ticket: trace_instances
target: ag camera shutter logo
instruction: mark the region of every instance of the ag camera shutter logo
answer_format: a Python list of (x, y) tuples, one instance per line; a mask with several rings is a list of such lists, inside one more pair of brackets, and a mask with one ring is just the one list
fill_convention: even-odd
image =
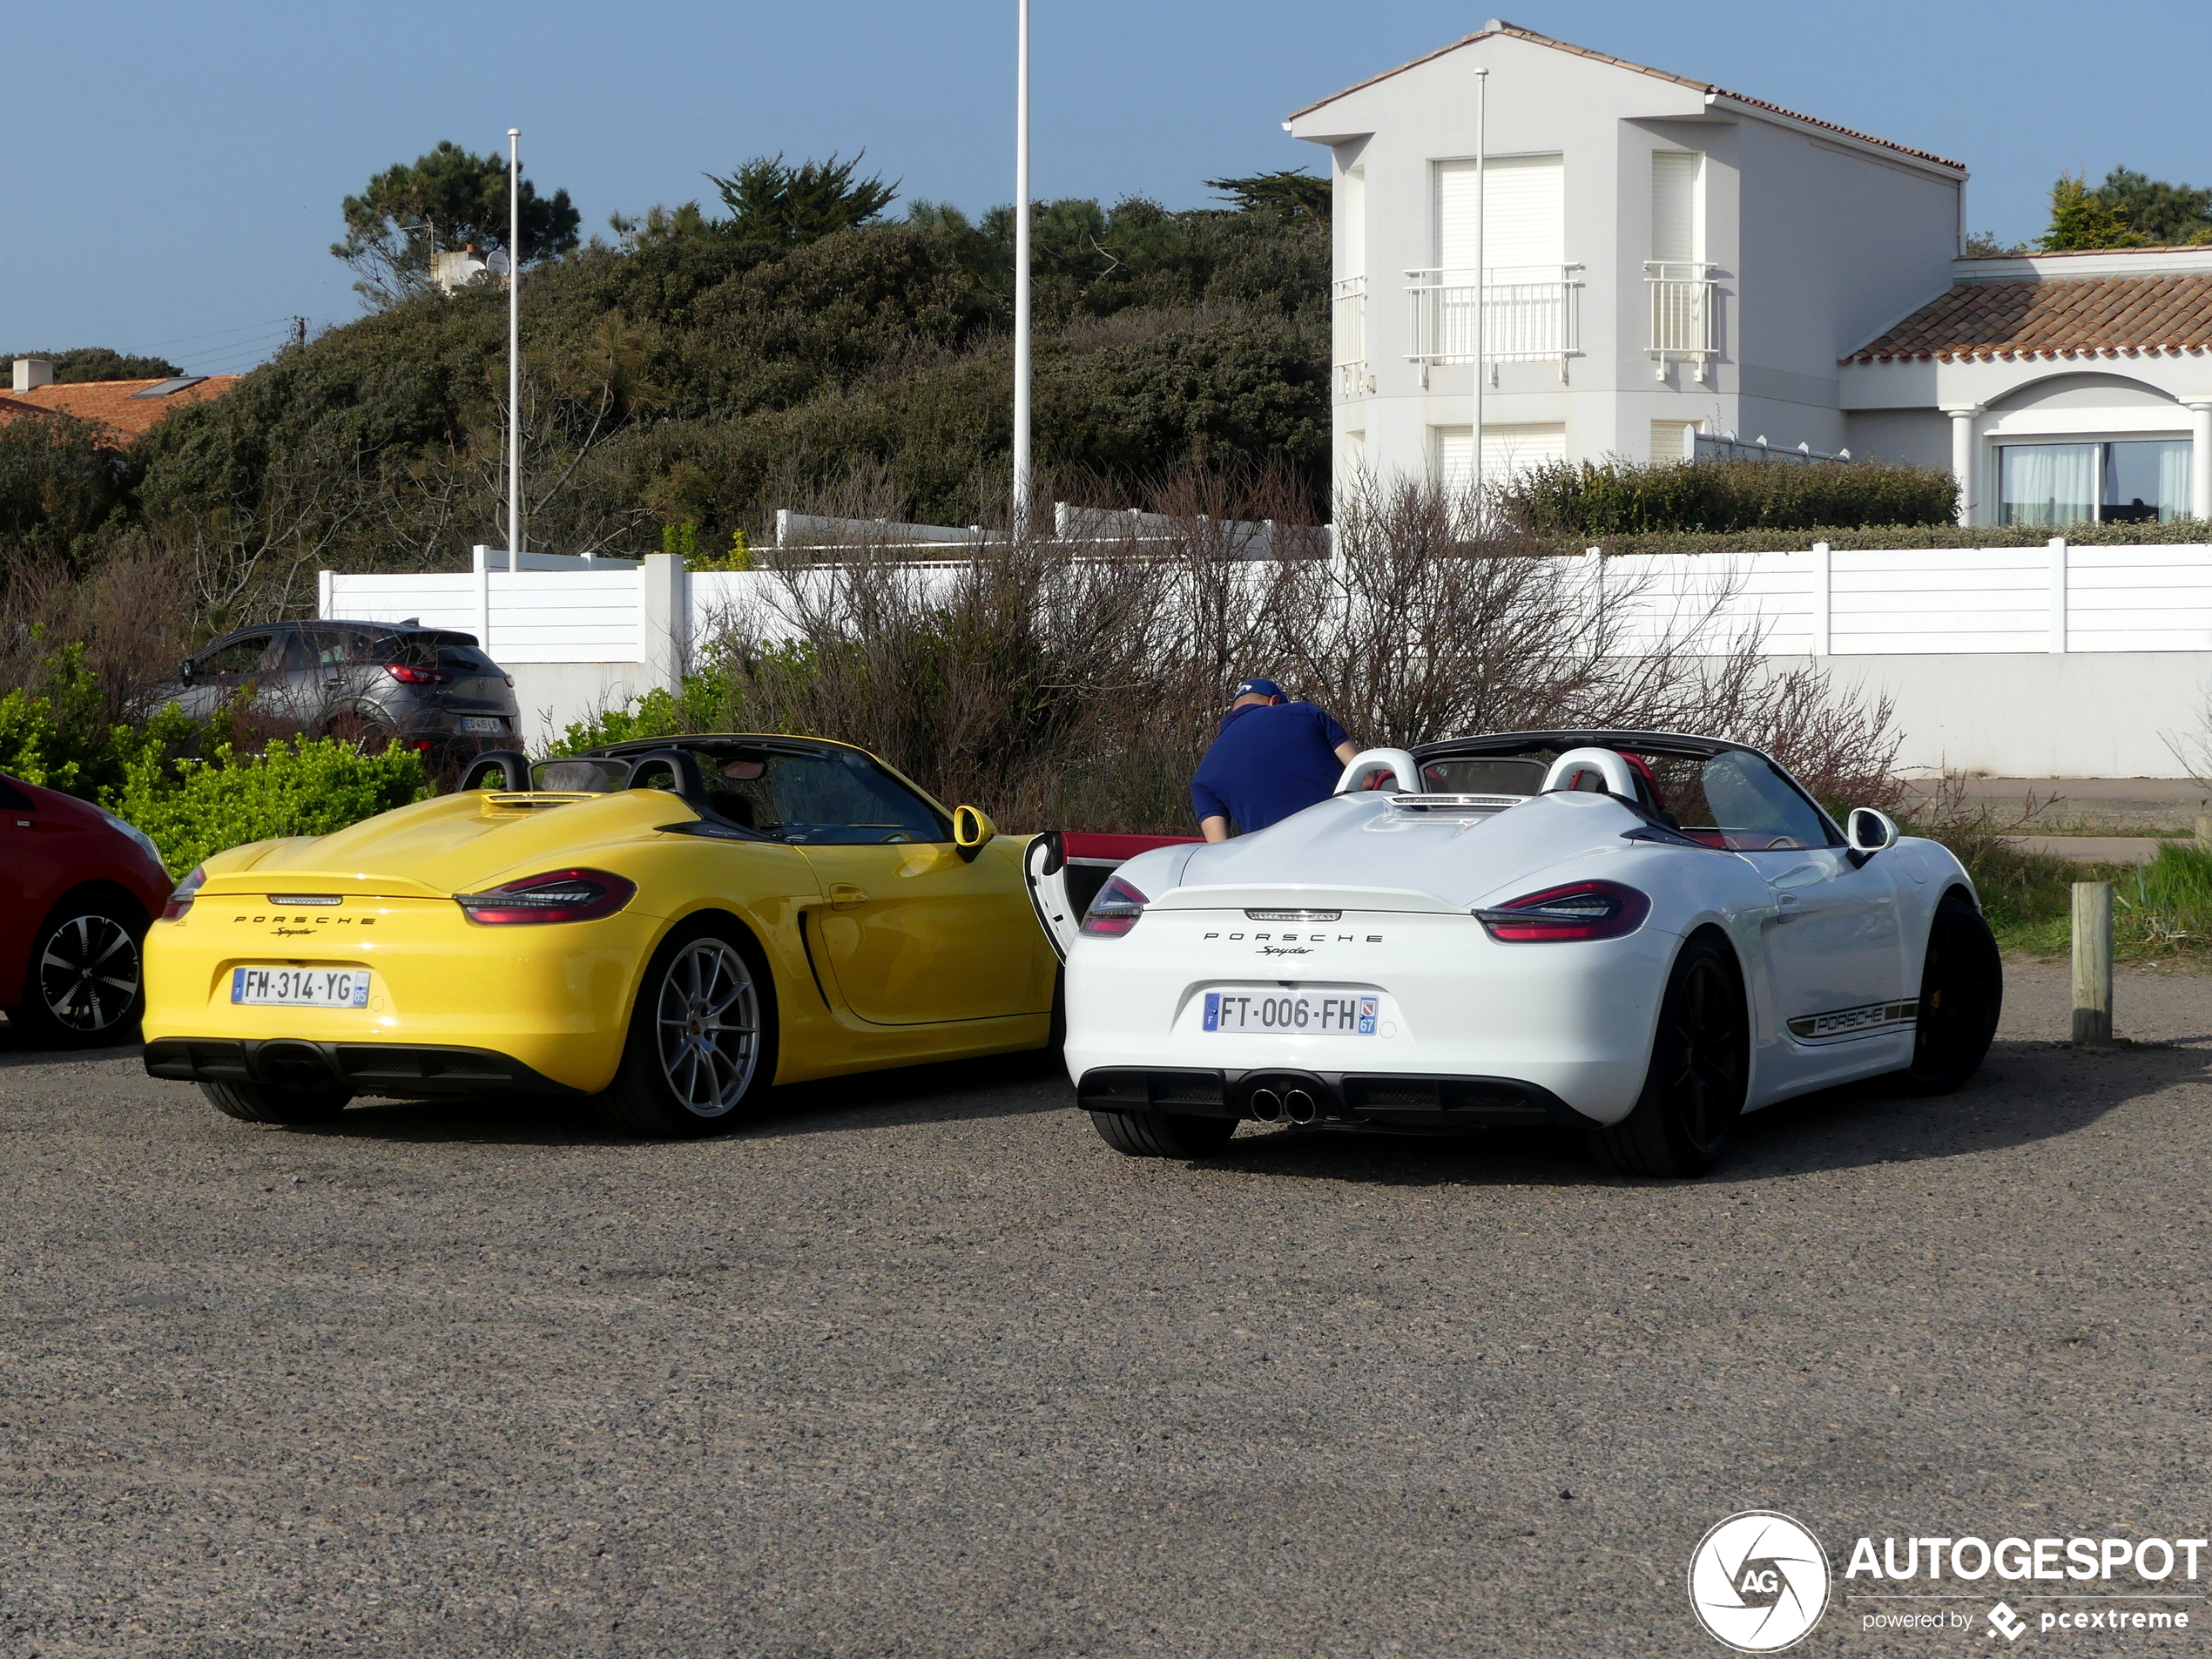
[(1788, 1515), (1753, 1510), (1730, 1516), (1711, 1527), (1693, 1553), (1689, 1576), (1689, 1600), (1701, 1623), (1717, 1641), (1741, 1653), (1769, 1653), (1786, 1649), (1811, 1632), (1824, 1614), (1829, 1598), (1830, 1572), (1824, 1552), (1809, 1531)]

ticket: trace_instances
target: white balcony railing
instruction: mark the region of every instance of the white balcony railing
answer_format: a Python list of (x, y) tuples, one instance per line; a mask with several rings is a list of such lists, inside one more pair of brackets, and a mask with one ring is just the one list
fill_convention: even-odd
[[(1482, 283), (1480, 353), (1484, 362), (1557, 361), (1563, 379), (1568, 358), (1579, 353), (1578, 265), (1489, 268)], [(1476, 351), (1476, 287), (1473, 270), (1407, 270), (1409, 361), (1424, 364), (1472, 363)]]
[(1363, 275), (1337, 280), (1332, 285), (1333, 378), (1336, 399), (1342, 401), (1366, 395), (1368, 375), (1365, 342), (1365, 319), (1367, 279)]
[(1648, 261), (1643, 268), (1650, 301), (1648, 354), (1654, 359), (1656, 376), (1664, 381), (1669, 362), (1691, 362), (1695, 380), (1703, 381), (1707, 365), (1718, 355), (1719, 338), (1714, 266), (1696, 262)]

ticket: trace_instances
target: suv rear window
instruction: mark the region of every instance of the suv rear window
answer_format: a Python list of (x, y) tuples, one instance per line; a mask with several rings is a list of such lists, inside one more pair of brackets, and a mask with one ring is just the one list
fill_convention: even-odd
[(503, 673), (488, 655), (460, 634), (423, 632), (388, 636), (379, 644), (384, 660), (416, 666), (469, 673)]

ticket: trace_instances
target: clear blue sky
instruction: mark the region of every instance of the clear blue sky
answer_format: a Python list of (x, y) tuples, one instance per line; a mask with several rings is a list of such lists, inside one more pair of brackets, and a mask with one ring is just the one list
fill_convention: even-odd
[[(0, 350), (91, 345), (156, 350), (203, 373), (245, 368), (272, 350), (293, 314), (326, 323), (359, 314), (348, 273), (325, 251), (340, 230), (338, 204), (377, 170), (448, 138), (487, 152), (520, 125), (529, 172), (542, 187), (567, 186), (595, 230), (610, 213), (700, 195), (703, 172), (779, 149), (793, 158), (857, 150), (916, 195), (978, 209), (1011, 199), (1012, 0), (762, 5), (752, 1), (395, 0), (347, 7), (258, 0), (117, 0), (9, 8), (10, 118), (0, 172)], [(1932, 0), (1807, 7), (1774, 0), (1663, 5), (1641, 0), (1512, 0), (1504, 15), (1536, 30), (1967, 162), (1970, 223), (2012, 239), (2037, 233), (2054, 175), (2126, 164), (2169, 179), (2212, 182), (2202, 114), (2212, 11), (2203, 2), (1980, 4)], [(1203, 178), (1318, 161), (1278, 128), (1290, 109), (1478, 29), (1490, 11), (1392, 0), (1035, 0), (1035, 185), (1039, 196), (1146, 194), (1175, 207), (1207, 203)]]

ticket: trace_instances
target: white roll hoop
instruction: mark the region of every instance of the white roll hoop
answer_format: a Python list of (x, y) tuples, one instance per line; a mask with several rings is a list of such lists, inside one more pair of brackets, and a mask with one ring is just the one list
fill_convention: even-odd
[(1634, 772), (1622, 755), (1612, 750), (1594, 745), (1569, 750), (1554, 760), (1547, 773), (1540, 793), (1573, 790), (1576, 778), (1584, 772), (1594, 772), (1602, 779), (1607, 792), (1632, 802), (1639, 798)]
[(1395, 748), (1377, 748), (1360, 752), (1345, 767), (1333, 792), (1339, 795), (1365, 789), (1377, 773), (1394, 774), (1396, 792), (1413, 794), (1420, 793), (1420, 767), (1409, 751)]

